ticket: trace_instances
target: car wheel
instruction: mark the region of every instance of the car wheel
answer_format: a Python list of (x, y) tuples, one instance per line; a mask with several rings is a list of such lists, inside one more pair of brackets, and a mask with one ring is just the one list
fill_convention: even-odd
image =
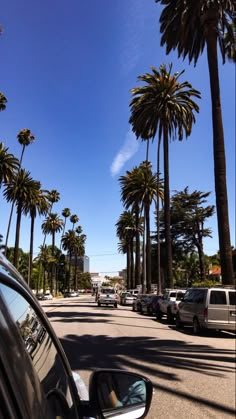
[(167, 311), (167, 322), (169, 323), (173, 323), (174, 319), (172, 314), (169, 308)]
[(157, 310), (156, 314), (156, 318), (159, 320), (161, 320), (163, 315), (161, 311), (159, 310)]
[(183, 328), (184, 326), (180, 319), (179, 314), (177, 314), (176, 317), (176, 328), (179, 329)]
[(101, 305), (100, 301), (99, 303), (98, 301), (98, 307), (102, 306)]
[(135, 307), (133, 305), (132, 307), (132, 311), (135, 311)]
[(199, 322), (197, 318), (195, 317), (193, 320), (193, 324), (192, 326), (193, 330), (193, 334), (195, 335), (199, 335), (201, 330)]
[(115, 303), (114, 306), (114, 308), (117, 308), (117, 303)]

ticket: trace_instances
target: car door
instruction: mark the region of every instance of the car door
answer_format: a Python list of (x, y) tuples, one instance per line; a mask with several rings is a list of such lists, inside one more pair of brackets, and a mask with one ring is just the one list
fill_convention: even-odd
[(229, 320), (228, 315), (229, 310), (229, 306), (227, 300), (226, 290), (218, 290), (210, 289), (209, 292), (208, 316), (208, 322), (215, 325), (216, 328), (218, 324), (221, 328), (223, 324), (227, 324)]
[(232, 329), (233, 327), (235, 331), (236, 323), (236, 291), (234, 290), (230, 290), (228, 291), (229, 303), (229, 313), (228, 311), (229, 319), (229, 324), (232, 325)]
[[(24, 410), (23, 418), (31, 417), (35, 419), (39, 417), (54, 418), (78, 418), (78, 414), (79, 398), (69, 365), (59, 342), (50, 327), (40, 308), (30, 294), (22, 287), (0, 272), (0, 297), (1, 311), (4, 315), (6, 342), (7, 342), (7, 330), (12, 341), (11, 345), (8, 349), (2, 350), (2, 356), (9, 360), (4, 365), (9, 365), (6, 372), (13, 375), (18, 371), (18, 375), (15, 377), (16, 383), (22, 377), (21, 384), (15, 388), (18, 395), (20, 410)], [(14, 391), (14, 376), (11, 381)], [(34, 413), (29, 414), (30, 406)], [(24, 386), (24, 379), (27, 373), (26, 382)], [(10, 352), (14, 347), (14, 350), (10, 357)], [(10, 361), (12, 358), (12, 370)], [(45, 414), (46, 411), (51, 414)]]

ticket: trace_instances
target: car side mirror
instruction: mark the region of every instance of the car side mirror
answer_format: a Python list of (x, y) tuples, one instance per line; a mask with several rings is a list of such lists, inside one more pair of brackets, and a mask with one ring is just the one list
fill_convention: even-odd
[(94, 407), (98, 410), (101, 418), (126, 418), (127, 416), (132, 419), (138, 419), (146, 416), (149, 410), (152, 398), (153, 386), (150, 380), (145, 377), (138, 374), (119, 370), (98, 370), (91, 374), (90, 378), (89, 391), (90, 401)]

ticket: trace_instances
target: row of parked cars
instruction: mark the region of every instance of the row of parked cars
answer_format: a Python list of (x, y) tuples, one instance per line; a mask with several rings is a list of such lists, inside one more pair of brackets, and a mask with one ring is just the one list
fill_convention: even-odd
[(236, 327), (236, 290), (232, 288), (216, 287), (218, 288), (198, 288), (180, 289), (166, 290), (163, 296), (159, 296), (154, 294), (138, 294), (133, 301), (132, 306), (133, 311), (137, 311), (143, 314), (147, 314), (156, 317), (159, 321), (165, 316), (169, 324), (175, 323), (177, 328), (181, 328), (186, 325), (191, 326), (194, 334), (199, 334), (203, 329), (235, 331)]

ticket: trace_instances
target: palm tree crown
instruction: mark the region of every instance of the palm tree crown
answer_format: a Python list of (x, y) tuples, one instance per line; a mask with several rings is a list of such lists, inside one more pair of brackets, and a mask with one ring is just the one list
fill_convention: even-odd
[(2, 111), (6, 109), (6, 106), (7, 100), (3, 93), (0, 92), (0, 111)]
[(0, 188), (2, 183), (8, 183), (12, 178), (14, 174), (18, 171), (19, 167), (19, 162), (17, 158), (15, 158), (13, 154), (9, 153), (8, 152), (8, 148), (4, 147), (4, 145), (1, 141), (0, 146)]

